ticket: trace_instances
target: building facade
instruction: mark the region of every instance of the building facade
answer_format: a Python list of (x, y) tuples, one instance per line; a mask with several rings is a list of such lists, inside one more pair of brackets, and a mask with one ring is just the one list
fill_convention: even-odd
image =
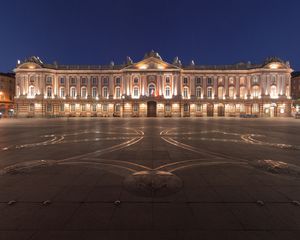
[(241, 63), (233, 65), (211, 66), (196, 65), (193, 60), (189, 65), (183, 66), (177, 56), (172, 64), (162, 60), (158, 53), (152, 51), (144, 55), (144, 59), (135, 63), (128, 57), (125, 64), (116, 65), (112, 62), (106, 66), (81, 66), (50, 64), (45, 64), (37, 57), (32, 57), (18, 64), (15, 70), (16, 75), (15, 108), (16, 115), (21, 117), (62, 116), (97, 116), (104, 117), (108, 116), (141, 117), (197, 117), (238, 116), (242, 114), (254, 114), (262, 117), (291, 116), (291, 69), (288, 62), (284, 62), (277, 58), (270, 58), (261, 64)]
[(15, 93), (15, 74), (11, 73), (0, 73), (0, 117), (5, 117), (12, 116), (13, 114), (14, 107), (13, 104), (13, 100)]
[(291, 81), (291, 96), (293, 100), (300, 100), (300, 72), (294, 72), (290, 75), (292, 76)]

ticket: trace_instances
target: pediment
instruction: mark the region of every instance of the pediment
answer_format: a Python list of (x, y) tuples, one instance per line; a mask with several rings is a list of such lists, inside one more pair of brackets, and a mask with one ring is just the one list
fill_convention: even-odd
[(141, 61), (128, 66), (123, 69), (125, 70), (162, 70), (175, 69), (179, 69), (178, 67), (164, 61), (154, 57), (150, 57)]
[(38, 64), (31, 62), (27, 62), (22, 64), (21, 64), (16, 68), (23, 69), (38, 69), (42, 67)]

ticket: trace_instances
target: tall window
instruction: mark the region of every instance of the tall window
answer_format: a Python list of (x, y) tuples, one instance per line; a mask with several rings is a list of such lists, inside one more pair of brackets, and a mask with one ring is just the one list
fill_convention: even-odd
[(52, 97), (52, 87), (47, 87), (47, 97)]
[(108, 104), (103, 104), (102, 107), (103, 112), (107, 112), (108, 108)]
[(120, 105), (121, 104), (116, 104), (115, 107), (115, 112), (120, 112), (120, 108), (121, 110)]
[(92, 77), (92, 84), (93, 86), (97, 85), (97, 78), (96, 77)]
[(252, 112), (254, 113), (258, 113), (259, 111), (259, 104), (253, 104), (252, 107)]
[(196, 84), (199, 85), (203, 82), (202, 81), (201, 77), (196, 77)]
[(171, 96), (171, 92), (170, 94), (171, 90), (170, 92), (170, 87), (168, 86), (166, 86), (165, 91), (165, 97), (168, 98)]
[(246, 91), (246, 88), (244, 87), (240, 87), (240, 98), (242, 99), (246, 99), (246, 93), (247, 95)]
[(30, 86), (29, 89), (29, 97), (34, 98), (35, 96), (35, 87), (34, 86)]
[(201, 87), (197, 87), (196, 90), (196, 97), (199, 98), (201, 97)]
[(134, 98), (138, 98), (139, 96), (139, 89), (136, 85), (133, 89), (133, 96)]
[(63, 85), (65, 84), (65, 78), (64, 77), (60, 77), (60, 84)]
[(95, 112), (97, 111), (97, 104), (93, 104), (92, 107), (92, 111)]
[(196, 111), (198, 112), (202, 112), (203, 106), (202, 108), (202, 104), (196, 104)]
[(233, 99), (234, 97), (235, 88), (233, 87), (229, 87), (229, 95), (228, 93), (229, 97), (229, 98)]
[(189, 110), (189, 104), (185, 103), (184, 106), (184, 112), (188, 112)]
[(208, 87), (207, 90), (207, 98), (212, 98), (212, 87)]
[(87, 78), (83, 77), (81, 80), (81, 84), (84, 85), (88, 84), (87, 83)]
[(183, 79), (183, 84), (188, 84), (188, 79), (189, 78), (185, 77)]
[(166, 83), (169, 84), (170, 82), (170, 77), (166, 77)]
[(108, 97), (108, 88), (107, 87), (103, 87), (103, 97), (106, 98)]
[(97, 89), (98, 88), (94, 87), (92, 89), (92, 97), (95, 98), (97, 97)]
[(70, 84), (72, 85), (76, 84), (76, 78), (72, 77), (70, 79)]
[(213, 79), (210, 77), (208, 77), (207, 80), (207, 85), (212, 85), (213, 83)]
[(252, 94), (253, 98), (258, 98), (259, 96), (259, 87), (258, 86), (254, 86), (252, 89)]
[(103, 79), (103, 82), (106, 86), (108, 83), (108, 77), (106, 77)]
[(120, 92), (120, 87), (116, 87), (115, 92), (116, 90), (115, 94), (116, 98), (120, 98), (121, 97)]
[(133, 106), (133, 110), (134, 112), (138, 112), (139, 108), (139, 106), (136, 102)]
[(184, 98), (188, 98), (188, 89), (189, 88), (185, 87), (183, 89), (183, 96)]
[(218, 87), (218, 97), (219, 99), (223, 99), (223, 95), (224, 97), (223, 92), (223, 87)]
[(119, 77), (117, 78), (116, 79), (116, 84), (119, 85), (120, 85), (121, 82), (121, 78)]
[(63, 112), (64, 110), (64, 103), (60, 104), (60, 111)]
[(86, 98), (87, 96), (87, 88), (86, 87), (82, 87), (81, 90), (81, 96), (82, 98)]
[(257, 84), (258, 82), (258, 77), (257, 76), (253, 76), (252, 79), (253, 84)]
[(149, 96), (155, 96), (155, 85), (154, 84), (150, 84), (149, 87)]
[(76, 98), (76, 88), (75, 87), (71, 87), (70, 90), (70, 94), (72, 98)]
[(65, 89), (66, 88), (62, 87), (60, 89), (60, 97), (63, 98), (65, 97)]
[(270, 97), (273, 98), (277, 98), (278, 97), (277, 92), (277, 87), (274, 85), (272, 85), (270, 89)]
[(52, 84), (52, 77), (51, 76), (47, 76), (46, 79), (46, 84)]

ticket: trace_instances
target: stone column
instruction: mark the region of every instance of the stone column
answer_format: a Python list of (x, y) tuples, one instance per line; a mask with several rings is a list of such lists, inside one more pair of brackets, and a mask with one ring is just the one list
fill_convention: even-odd
[(225, 83), (225, 98), (228, 99), (229, 95), (229, 85), (228, 80), (229, 82), (229, 77), (227, 76), (226, 75), (224, 79)]
[(235, 79), (236, 83), (235, 81), (236, 89), (236, 98), (239, 99), (240, 97), (240, 77), (238, 74)]

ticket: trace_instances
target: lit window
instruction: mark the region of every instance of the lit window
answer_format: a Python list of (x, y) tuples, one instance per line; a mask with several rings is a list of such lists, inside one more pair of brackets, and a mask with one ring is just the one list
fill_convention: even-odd
[(65, 89), (66, 88), (62, 87), (60, 89), (60, 96), (61, 98), (65, 97)]
[(274, 84), (272, 87), (271, 85), (270, 93), (270, 97), (273, 98), (277, 98), (278, 97), (277, 92), (277, 88)]
[(81, 96), (82, 98), (86, 98), (87, 96), (87, 88), (86, 87), (82, 87), (81, 90)]
[(134, 98), (138, 98), (139, 96), (139, 91), (138, 87), (134, 87), (133, 90), (133, 96)]
[(29, 89), (29, 97), (34, 98), (35, 94), (35, 87), (34, 86), (30, 86)]
[(184, 87), (183, 92), (183, 96), (184, 98), (188, 98), (188, 88), (186, 87)]
[(47, 87), (47, 97), (52, 97), (52, 87)]
[(233, 87), (229, 87), (229, 95), (228, 93), (229, 97), (229, 98), (233, 99), (234, 97), (235, 88)]
[(74, 112), (75, 110), (75, 104), (71, 104), (71, 111)]
[(168, 99), (169, 98), (171, 94), (170, 93), (170, 88), (168, 85), (165, 90), (165, 95)]
[(196, 111), (198, 112), (202, 112), (203, 107), (202, 104), (196, 104)]
[(252, 112), (254, 113), (258, 113), (259, 111), (259, 104), (253, 104), (252, 107)]
[(46, 79), (46, 84), (52, 84), (52, 77), (51, 76), (47, 76)]
[(103, 112), (107, 112), (108, 108), (108, 104), (103, 104), (102, 107)]
[(76, 88), (75, 87), (71, 87), (70, 91), (71, 95), (72, 98), (76, 98)]
[(244, 87), (240, 87), (240, 98), (242, 99), (246, 99), (246, 88)]
[(259, 96), (259, 87), (258, 86), (254, 86), (252, 89), (252, 94), (253, 98), (258, 98)]
[(103, 97), (107, 98), (108, 96), (108, 88), (107, 87), (103, 87)]
[(219, 99), (223, 99), (223, 87), (219, 87), (218, 90), (218, 97)]
[(149, 87), (149, 96), (155, 96), (155, 85), (154, 84), (150, 84)]

